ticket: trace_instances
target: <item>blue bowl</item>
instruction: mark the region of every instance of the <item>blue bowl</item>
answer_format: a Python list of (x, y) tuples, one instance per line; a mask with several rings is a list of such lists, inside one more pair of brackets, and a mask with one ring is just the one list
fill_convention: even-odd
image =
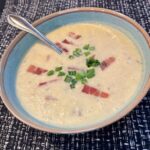
[(136, 43), (143, 58), (144, 66), (144, 70), (142, 75), (142, 79), (135, 93), (127, 105), (115, 114), (104, 120), (97, 123), (92, 123), (86, 126), (78, 126), (70, 128), (66, 128), (60, 127), (56, 125), (47, 124), (31, 116), (22, 106), (16, 94), (16, 76), (18, 68), (23, 58), (28, 51), (31, 46), (38, 40), (31, 35), (24, 32), (21, 32), (11, 43), (5, 51), (5, 53), (2, 59), (0, 71), (0, 92), (3, 102), (13, 115), (23, 122), (37, 129), (49, 132), (58, 133), (76, 133), (88, 131), (103, 127), (116, 121), (121, 118), (132, 110), (141, 100), (149, 89), (150, 81), (150, 39), (148, 35), (141, 26), (136, 23), (135, 21), (124, 15), (111, 10), (96, 8), (74, 8), (76, 9), (71, 9), (51, 14), (43, 18), (36, 21), (33, 25), (37, 27), (38, 30), (45, 34), (46, 34), (56, 29), (65, 25), (81, 22), (89, 22), (87, 23), (93, 22), (110, 25), (122, 31)]

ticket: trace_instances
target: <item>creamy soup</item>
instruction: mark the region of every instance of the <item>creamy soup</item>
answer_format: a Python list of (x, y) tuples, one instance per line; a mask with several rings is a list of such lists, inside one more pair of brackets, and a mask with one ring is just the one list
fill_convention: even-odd
[(57, 44), (63, 51), (62, 55), (59, 55), (48, 47), (39, 42), (38, 42), (32, 46), (23, 59), (20, 65), (17, 76), (16, 85), (17, 94), (22, 105), (26, 110), (29, 113), (36, 118), (47, 123), (62, 126), (68, 126), (88, 124), (103, 120), (114, 114), (126, 105), (129, 101), (131, 97), (135, 92), (141, 78), (142, 70), (142, 59), (136, 46), (126, 35), (117, 29), (107, 25), (87, 23), (78, 23), (64, 26), (48, 34), (47, 37)]

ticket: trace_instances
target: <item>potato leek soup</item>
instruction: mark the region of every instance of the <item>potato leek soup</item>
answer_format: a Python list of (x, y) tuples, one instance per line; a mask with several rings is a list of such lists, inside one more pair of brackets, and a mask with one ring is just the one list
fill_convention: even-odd
[(64, 26), (48, 34), (47, 37), (57, 44), (63, 51), (62, 55), (59, 55), (48, 47), (38, 42), (32, 46), (20, 64), (17, 75), (16, 86), (17, 95), (22, 105), (26, 110), (29, 113), (34, 117), (46, 123), (61, 126), (69, 126), (90, 124), (99, 121), (103, 120), (116, 113), (127, 104), (137, 89), (142, 73), (142, 58), (135, 44), (123, 33), (117, 29), (111, 26), (93, 23), (78, 23)]

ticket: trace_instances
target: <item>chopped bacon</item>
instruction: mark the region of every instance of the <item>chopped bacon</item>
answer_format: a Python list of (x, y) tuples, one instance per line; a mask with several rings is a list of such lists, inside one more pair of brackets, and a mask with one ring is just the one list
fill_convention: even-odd
[(101, 62), (100, 68), (103, 70), (105, 69), (115, 61), (115, 57), (110, 57)]
[(69, 32), (68, 35), (70, 37), (74, 39), (78, 39), (81, 38), (81, 35), (79, 35), (73, 32)]
[(101, 92), (100, 95), (100, 97), (105, 98), (109, 97), (109, 94), (105, 92)]
[(70, 66), (69, 68), (68, 66), (68, 70), (72, 70), (79, 71), (86, 71), (84, 69), (75, 67), (74, 66)]
[(75, 39), (76, 38), (77, 39), (81, 38), (81, 35), (76, 35)]
[(69, 53), (68, 49), (63, 46), (60, 42), (56, 42), (55, 44), (65, 52), (67, 53), (68, 51)]
[(42, 86), (48, 83), (49, 82), (42, 82), (38, 84), (40, 85), (38, 86)]
[(71, 45), (73, 45), (73, 42), (66, 39), (65, 39), (61, 42), (63, 43)]
[(105, 92), (102, 91), (102, 92), (99, 90), (93, 87), (89, 86), (85, 84), (82, 90), (82, 92), (86, 93), (87, 94), (93, 95), (99, 97), (105, 98), (109, 97), (109, 94)]
[(104, 60), (100, 65), (100, 68), (103, 70), (108, 67), (107, 62), (106, 64)]
[(47, 85), (49, 83), (53, 83), (61, 79), (56, 78), (58, 79), (53, 79), (48, 81), (42, 82), (41, 82), (37, 85), (40, 86)]
[(47, 70), (33, 65), (30, 65), (27, 70), (28, 72), (39, 75), (43, 73), (47, 72)]

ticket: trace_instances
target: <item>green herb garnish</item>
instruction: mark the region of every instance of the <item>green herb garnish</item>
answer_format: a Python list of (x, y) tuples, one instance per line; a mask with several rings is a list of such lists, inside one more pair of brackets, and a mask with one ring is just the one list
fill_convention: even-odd
[(82, 78), (84, 79), (81, 79), (81, 83), (84, 84), (88, 82), (86, 78)]
[(86, 59), (86, 63), (87, 67), (95, 67), (100, 65), (100, 64), (99, 60), (93, 58), (93, 57), (89, 57), (91, 58)]
[(62, 65), (61, 67), (57, 67), (56, 66), (55, 71), (59, 71), (62, 70)]
[(69, 55), (69, 59), (74, 59), (74, 56), (73, 55)]
[(95, 48), (96, 47), (92, 46), (90, 47), (89, 48), (90, 52), (91, 51), (95, 50)]
[(90, 46), (90, 44), (87, 44), (83, 46), (84, 51), (85, 50), (89, 50)]
[(68, 74), (74, 76), (76, 75), (76, 71), (68, 71)]
[(70, 86), (71, 88), (75, 88), (75, 86), (77, 82), (77, 80), (73, 79), (72, 78)]
[(94, 46), (90, 46), (90, 44), (86, 44), (86, 45), (82, 47), (84, 48), (82, 49), (91, 51), (95, 50), (95, 47)]
[(88, 71), (87, 69), (86, 76), (88, 79), (94, 77), (95, 75), (95, 69), (89, 69)]
[(58, 76), (64, 76), (65, 74), (65, 72), (60, 71), (58, 74)]
[(64, 80), (66, 82), (70, 83), (72, 81), (72, 77), (68, 75), (67, 74)]
[[(76, 85), (79, 81), (82, 84), (86, 84), (91, 77), (92, 79), (95, 75), (95, 71), (94, 67), (96, 67), (100, 65), (100, 64), (99, 60), (98, 60), (91, 56), (93, 50), (95, 50), (95, 47), (90, 45), (91, 44), (87, 44), (82, 47), (83, 48), (78, 48), (74, 49), (74, 50), (71, 55), (68, 56), (69, 59), (73, 59), (75, 58), (83, 55), (86, 56), (86, 64), (89, 69), (85, 70), (87, 71), (69, 70), (68, 72), (64, 72), (62, 66), (57, 67), (53, 70), (49, 70), (47, 74), (49, 76), (53, 75), (53, 74), (57, 73), (57, 76), (59, 76), (63, 78), (66, 83), (68, 83), (71, 89), (75, 88)], [(89, 56), (90, 54), (90, 58)]]
[(75, 86), (77, 82), (77, 80), (68, 75), (67, 74), (64, 81), (68, 83), (70, 83), (70, 88), (75, 88)]
[(75, 88), (75, 84), (70, 84), (70, 88), (72, 89)]
[(90, 54), (90, 52), (88, 51), (86, 52), (84, 52), (85, 57), (86, 56), (89, 56)]
[[(75, 59), (73, 58), (78, 57), (82, 55), (83, 53), (85, 56), (89, 56), (91, 53), (91, 51), (95, 50), (95, 47), (94, 46), (90, 46), (90, 44), (85, 44), (87, 45), (84, 45), (82, 49), (80, 48), (76, 48), (73, 52), (71, 56), (70, 54), (68, 58), (71, 59)], [(87, 52), (84, 51), (85, 49), (86, 51)]]
[(50, 76), (54, 74), (54, 70), (49, 70), (51, 71), (48, 71), (47, 75)]
[(79, 72), (81, 73), (76, 73), (76, 80), (78, 81), (84, 79), (86, 77), (86, 73), (84, 72)]
[(82, 55), (82, 50), (80, 48), (76, 48), (73, 52), (73, 56), (80, 57), (78, 56)]

